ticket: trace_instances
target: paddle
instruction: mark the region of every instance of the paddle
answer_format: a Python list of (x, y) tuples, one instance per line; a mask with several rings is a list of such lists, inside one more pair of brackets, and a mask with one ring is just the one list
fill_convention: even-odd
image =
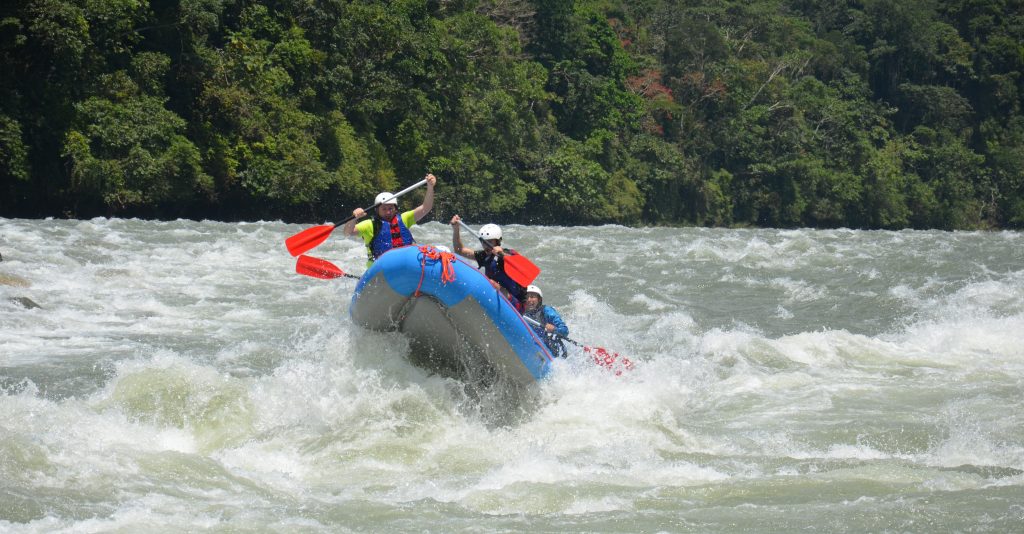
[(298, 257), (296, 264), (296, 273), (322, 279), (331, 279), (343, 277), (359, 279), (361, 277), (346, 273), (330, 262), (319, 258), (302, 255)]
[[(351, 215), (339, 223), (322, 225), (306, 229), (286, 239), (285, 242), (287, 249), (292, 256), (298, 256), (318, 246), (327, 239), (334, 229), (341, 226), (355, 218), (355, 215)], [(397, 198), (427, 183), (425, 179), (394, 194), (391, 198)], [(365, 212), (370, 213), (380, 205), (380, 202), (364, 209)]]
[[(594, 347), (586, 346), (572, 339), (560, 335), (556, 333), (551, 333), (554, 337), (567, 341), (576, 346), (582, 348), (584, 352), (592, 354), (593, 362), (606, 368), (611, 371), (614, 371), (616, 375), (621, 375), (624, 370), (634, 370), (634, 365), (633, 361), (626, 357), (621, 356), (617, 353), (611, 352), (602, 347)], [(522, 317), (529, 323), (535, 326), (542, 327), (541, 323), (525, 315)]]
[[(527, 258), (518, 253), (503, 255), (505, 273), (514, 281), (524, 287), (532, 283), (540, 273), (540, 269)], [(494, 248), (476, 232), (462, 221), (459, 220), (460, 225), (466, 229), (476, 237), (487, 250)]]

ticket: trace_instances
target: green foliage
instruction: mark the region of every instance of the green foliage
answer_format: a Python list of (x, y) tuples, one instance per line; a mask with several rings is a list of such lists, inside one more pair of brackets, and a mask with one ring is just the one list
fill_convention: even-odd
[(804, 0), (594, 0), (237, 2), (233, 0), (17, 0), (0, 13), (0, 93), (0, 190), (5, 196), (0, 215), (185, 214), (226, 218), (323, 219), (365, 204), (377, 191), (401, 187), (432, 171), (440, 177), (436, 216), (459, 212), (468, 218), (555, 223), (693, 224), (889, 228), (1024, 228), (1024, 3), (998, 0), (829, 0), (821, 3)]
[(989, 218), (1002, 221), (1010, 227), (1019, 228), (1024, 227), (1024, 188), (1024, 117), (1017, 116), (1004, 126), (991, 119), (981, 126), (982, 135), (986, 138), (987, 163), (985, 167), (990, 170), (992, 178), (992, 186), (989, 192), (987, 211)]
[(0, 113), (0, 175), (8, 176), (21, 181), (28, 181), (31, 170), (28, 161), (28, 150), (23, 140), (21, 125), (13, 119)]
[(539, 189), (543, 204), (550, 206), (552, 217), (557, 220), (581, 223), (634, 222), (638, 220), (643, 208), (643, 197), (637, 184), (623, 171), (610, 171), (605, 167), (613, 167), (618, 147), (614, 134), (607, 130), (598, 130), (584, 142), (567, 139), (550, 157), (545, 160)]
[(627, 150), (629, 157), (624, 167), (628, 176), (633, 178), (645, 201), (644, 218), (655, 223), (669, 223), (685, 219), (690, 215), (695, 222), (703, 223), (710, 209), (715, 209), (704, 204), (703, 197), (697, 189), (699, 173), (694, 162), (686, 159), (674, 145), (654, 135), (642, 134), (634, 137)]
[(866, 186), (865, 203), (867, 223), (871, 227), (892, 229), (906, 227), (910, 222), (911, 210), (907, 197), (914, 197), (918, 206), (924, 204), (921, 198), (925, 192), (916, 176), (904, 174), (903, 163), (904, 144), (897, 141), (891, 141), (880, 150), (873, 153), (864, 168)]
[(600, 222), (606, 213), (607, 205), (602, 195), (609, 181), (609, 173), (597, 162), (593, 160), (595, 139), (590, 144), (569, 140), (545, 161), (546, 169), (545, 184), (541, 187), (544, 204), (549, 205), (554, 212), (573, 222)]
[(909, 84), (904, 84), (899, 87), (899, 96), (898, 101), (901, 105), (901, 118), (909, 123), (958, 134), (962, 132), (967, 132), (973, 110), (967, 100), (952, 88), (944, 86), (928, 86)]
[[(321, 134), (320, 121), (311, 113), (302, 110), (293, 92), (294, 81), (286, 69), (304, 61), (317, 62), (317, 54), (302, 52), (310, 50), (299, 32), (279, 30), (262, 6), (254, 6), (243, 12), (243, 17), (255, 26), (242, 32), (228, 33), (225, 54), (217, 57), (211, 67), (215, 75), (208, 80), (199, 97), (199, 114), (204, 120), (207, 135), (215, 139), (216, 150), (208, 153), (206, 165), (213, 171), (220, 190), (227, 192), (240, 188), (249, 198), (273, 206), (284, 207), (317, 202), (330, 187), (342, 184), (339, 176), (329, 171), (321, 157), (318, 141), (332, 138)], [(283, 38), (282, 43), (261, 39), (256, 34)], [(334, 143), (335, 157), (341, 163), (340, 144)]]
[(235, 2), (232, 0), (180, 0), (174, 14), (176, 25), (186, 38), (199, 42), (205, 42), (210, 35), (215, 33), (221, 26), (221, 18), (227, 6)]
[(39, 50), (39, 54), (52, 59), (58, 68), (75, 68), (83, 61), (88, 48), (92, 45), (89, 35), (89, 26), (84, 9), (75, 3), (59, 0), (36, 0), (27, 7), (25, 15), (28, 21), (27, 28), (30, 38), (30, 46)]
[(921, 156), (916, 165), (922, 176), (926, 176), (938, 204), (938, 210), (933, 220), (927, 222), (927, 227), (952, 228), (970, 228), (982, 226), (983, 197), (978, 193), (987, 193), (991, 183), (988, 171), (982, 165), (985, 159), (971, 150), (955, 135), (919, 126), (912, 135), (920, 148)]
[(140, 52), (131, 59), (130, 71), (135, 84), (146, 94), (158, 95), (163, 94), (167, 76), (171, 67), (171, 58), (167, 55), (155, 52)]
[(698, 222), (702, 224), (719, 225), (729, 225), (733, 220), (732, 214), (735, 207), (732, 198), (728, 193), (732, 185), (733, 177), (728, 171), (723, 170), (711, 171), (708, 179), (702, 182), (701, 193), (703, 200), (699, 214)]
[[(165, 108), (163, 99), (139, 94), (89, 98), (76, 106), (77, 116), (65, 139), (63, 154), (69, 161), (72, 190), (85, 201), (98, 201), (111, 210), (170, 203), (194, 201), (212, 191), (212, 180), (201, 169), (198, 149), (183, 134), (185, 121)], [(115, 76), (123, 81), (126, 76)]]
[(319, 143), (322, 158), (336, 185), (349, 198), (351, 203), (356, 204), (384, 189), (394, 189), (397, 184), (392, 171), (380, 161), (380, 149), (373, 149), (373, 141), (361, 138), (345, 117), (339, 111), (332, 111), (322, 122), (322, 132)]

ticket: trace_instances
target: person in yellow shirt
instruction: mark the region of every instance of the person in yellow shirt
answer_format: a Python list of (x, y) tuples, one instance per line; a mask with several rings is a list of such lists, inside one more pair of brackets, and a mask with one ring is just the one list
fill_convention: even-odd
[(409, 229), (423, 218), (432, 210), (434, 195), (434, 188), (437, 178), (432, 174), (426, 175), (427, 189), (422, 204), (415, 208), (399, 214), (397, 198), (390, 192), (382, 192), (375, 198), (376, 210), (372, 218), (356, 222), (367, 214), (361, 207), (353, 211), (354, 218), (345, 224), (343, 228), (344, 236), (361, 236), (366, 246), (368, 258), (367, 268), (381, 255), (391, 249), (416, 244)]

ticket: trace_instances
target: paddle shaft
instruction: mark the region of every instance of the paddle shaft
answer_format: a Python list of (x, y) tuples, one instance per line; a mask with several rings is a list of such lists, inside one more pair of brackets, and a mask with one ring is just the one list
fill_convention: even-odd
[[(321, 225), (306, 229), (289, 237), (285, 241), (286, 248), (292, 256), (298, 256), (318, 246), (326, 240), (335, 229), (355, 219), (354, 214), (337, 224), (329, 224)], [(428, 181), (425, 179), (399, 192), (388, 199), (396, 198), (424, 184)], [(370, 212), (381, 204), (376, 202), (375, 204), (363, 210), (365, 212)]]
[[(413, 190), (427, 183), (426, 178), (396, 193), (390, 198), (387, 200), (396, 199)], [(342, 226), (355, 218), (355, 214), (349, 216), (339, 223), (335, 224), (335, 226)], [(363, 211), (368, 214), (383, 203), (376, 203), (371, 206), (364, 209)]]
[[(584, 346), (580, 343), (567, 337), (561, 335), (551, 331), (551, 334), (560, 339), (570, 342), (570, 343), (579, 347), (583, 347)], [(523, 317), (526, 321), (534, 326), (541, 327), (547, 326), (527, 316), (523, 315)]]

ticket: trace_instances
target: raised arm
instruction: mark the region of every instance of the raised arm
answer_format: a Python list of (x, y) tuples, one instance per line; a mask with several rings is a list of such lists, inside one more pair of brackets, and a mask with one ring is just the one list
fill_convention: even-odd
[(461, 238), (461, 232), (460, 217), (456, 213), (451, 220), (451, 224), (453, 229), (452, 246), (453, 252), (470, 259), (474, 259), (474, 252), (471, 248), (464, 247)]
[(428, 214), (432, 209), (434, 197), (434, 188), (437, 178), (432, 174), (427, 174), (425, 178), (427, 182), (427, 189), (422, 204), (414, 209), (414, 219), (418, 222)]

